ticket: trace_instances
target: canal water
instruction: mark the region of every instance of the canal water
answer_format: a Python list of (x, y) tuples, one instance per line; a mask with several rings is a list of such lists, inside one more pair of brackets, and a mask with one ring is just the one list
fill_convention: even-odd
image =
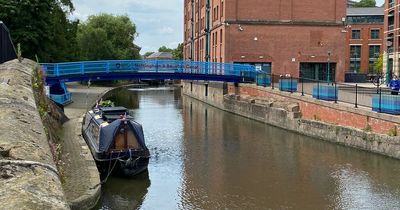
[(306, 137), (228, 113), (181, 95), (179, 88), (161, 88), (129, 89), (117, 91), (110, 99), (120, 105), (130, 108), (135, 120), (143, 125), (147, 145), (151, 152), (151, 160), (148, 168), (148, 172), (132, 179), (111, 177), (102, 189), (102, 197), (96, 209), (400, 209), (400, 161)]

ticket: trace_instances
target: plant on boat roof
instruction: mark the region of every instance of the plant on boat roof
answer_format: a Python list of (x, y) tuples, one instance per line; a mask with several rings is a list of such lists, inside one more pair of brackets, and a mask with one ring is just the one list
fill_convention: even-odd
[(101, 101), (100, 104), (101, 107), (114, 107), (114, 102), (111, 101), (111, 100), (107, 100), (105, 101)]

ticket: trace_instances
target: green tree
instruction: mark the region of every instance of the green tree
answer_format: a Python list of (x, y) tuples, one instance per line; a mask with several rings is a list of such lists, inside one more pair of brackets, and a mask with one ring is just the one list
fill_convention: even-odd
[(14, 44), (21, 43), (22, 56), (32, 59), (34, 59), (36, 54), (41, 62), (69, 61), (76, 58), (76, 53), (73, 51), (76, 46), (76, 33), (77, 21), (72, 21), (68, 19), (68, 15), (74, 10), (71, 0), (0, 0), (0, 18), (6, 25), (9, 29)]
[(376, 5), (376, 1), (374, 0), (360, 0), (359, 2), (355, 3), (354, 7), (375, 7)]
[(78, 29), (78, 45), (81, 59), (86, 60), (124, 59), (140, 59), (139, 49), (141, 48), (134, 44), (134, 41), (137, 36), (135, 24), (131, 21), (129, 17), (125, 15), (121, 16), (116, 16), (109, 14), (100, 14), (98, 15), (90, 16), (86, 22), (80, 23)]
[(382, 53), (376, 61), (375, 61), (373, 65), (374, 73), (378, 73), (378, 74), (382, 72), (383, 70), (383, 55)]
[(174, 49), (172, 53), (174, 57), (174, 59), (179, 60), (183, 60), (183, 43), (179, 43), (181, 44), (178, 44), (177, 48)]
[(171, 52), (172, 53), (174, 49), (168, 48), (165, 46), (163, 46), (159, 48), (158, 51), (159, 52)]
[(153, 54), (155, 52), (146, 52), (144, 55), (144, 57), (147, 57)]

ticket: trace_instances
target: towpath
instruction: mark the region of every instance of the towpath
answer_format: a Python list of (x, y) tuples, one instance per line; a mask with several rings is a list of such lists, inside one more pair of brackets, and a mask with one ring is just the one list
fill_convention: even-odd
[(65, 114), (71, 119), (63, 125), (63, 132), (62, 136), (63, 140), (62, 153), (62, 161), (64, 165), (64, 177), (63, 188), (69, 204), (74, 209), (84, 209), (93, 207), (97, 201), (100, 195), (100, 179), (99, 174), (92, 156), (81, 134), (82, 117), (86, 111), (88, 106), (94, 103), (95, 100), (106, 91), (111, 89), (107, 87), (88, 87), (73, 83), (68, 88), (72, 94), (73, 102), (65, 107)]

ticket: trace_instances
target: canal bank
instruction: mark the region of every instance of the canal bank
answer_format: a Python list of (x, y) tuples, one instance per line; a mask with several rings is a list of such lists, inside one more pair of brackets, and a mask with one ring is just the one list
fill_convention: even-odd
[(329, 102), (319, 101), (315, 99), (294, 94), (248, 84), (238, 85), (210, 82), (206, 83), (192, 81), (183, 83), (183, 94), (194, 98), (226, 111), (291, 131), (312, 137), (355, 148), (384, 155), (393, 158), (400, 159), (400, 138), (396, 136), (390, 136), (384, 133), (391, 129), (397, 129), (400, 121), (397, 117), (378, 113), (374, 113), (365, 109), (355, 109), (343, 104), (333, 104)]
[(0, 209), (68, 209), (68, 205), (65, 198), (60, 179), (61, 174), (57, 166), (58, 156), (54, 146), (59, 142), (56, 133), (59, 126), (65, 120), (65, 116), (48, 100), (44, 93), (43, 83), (38, 64), (25, 58), (22, 62), (15, 60), (4, 63), (0, 65), (0, 143)]
[(73, 103), (69, 104), (63, 110), (70, 120), (63, 124), (62, 139), (62, 155), (61, 159), (63, 164), (64, 172), (64, 177), (63, 188), (68, 202), (71, 209), (90, 209), (94, 207), (99, 199), (101, 194), (100, 176), (91, 152), (81, 134), (83, 116), (91, 105), (106, 92), (112, 89), (111, 87), (89, 87), (76, 83), (68, 84), (68, 89), (72, 94)]

